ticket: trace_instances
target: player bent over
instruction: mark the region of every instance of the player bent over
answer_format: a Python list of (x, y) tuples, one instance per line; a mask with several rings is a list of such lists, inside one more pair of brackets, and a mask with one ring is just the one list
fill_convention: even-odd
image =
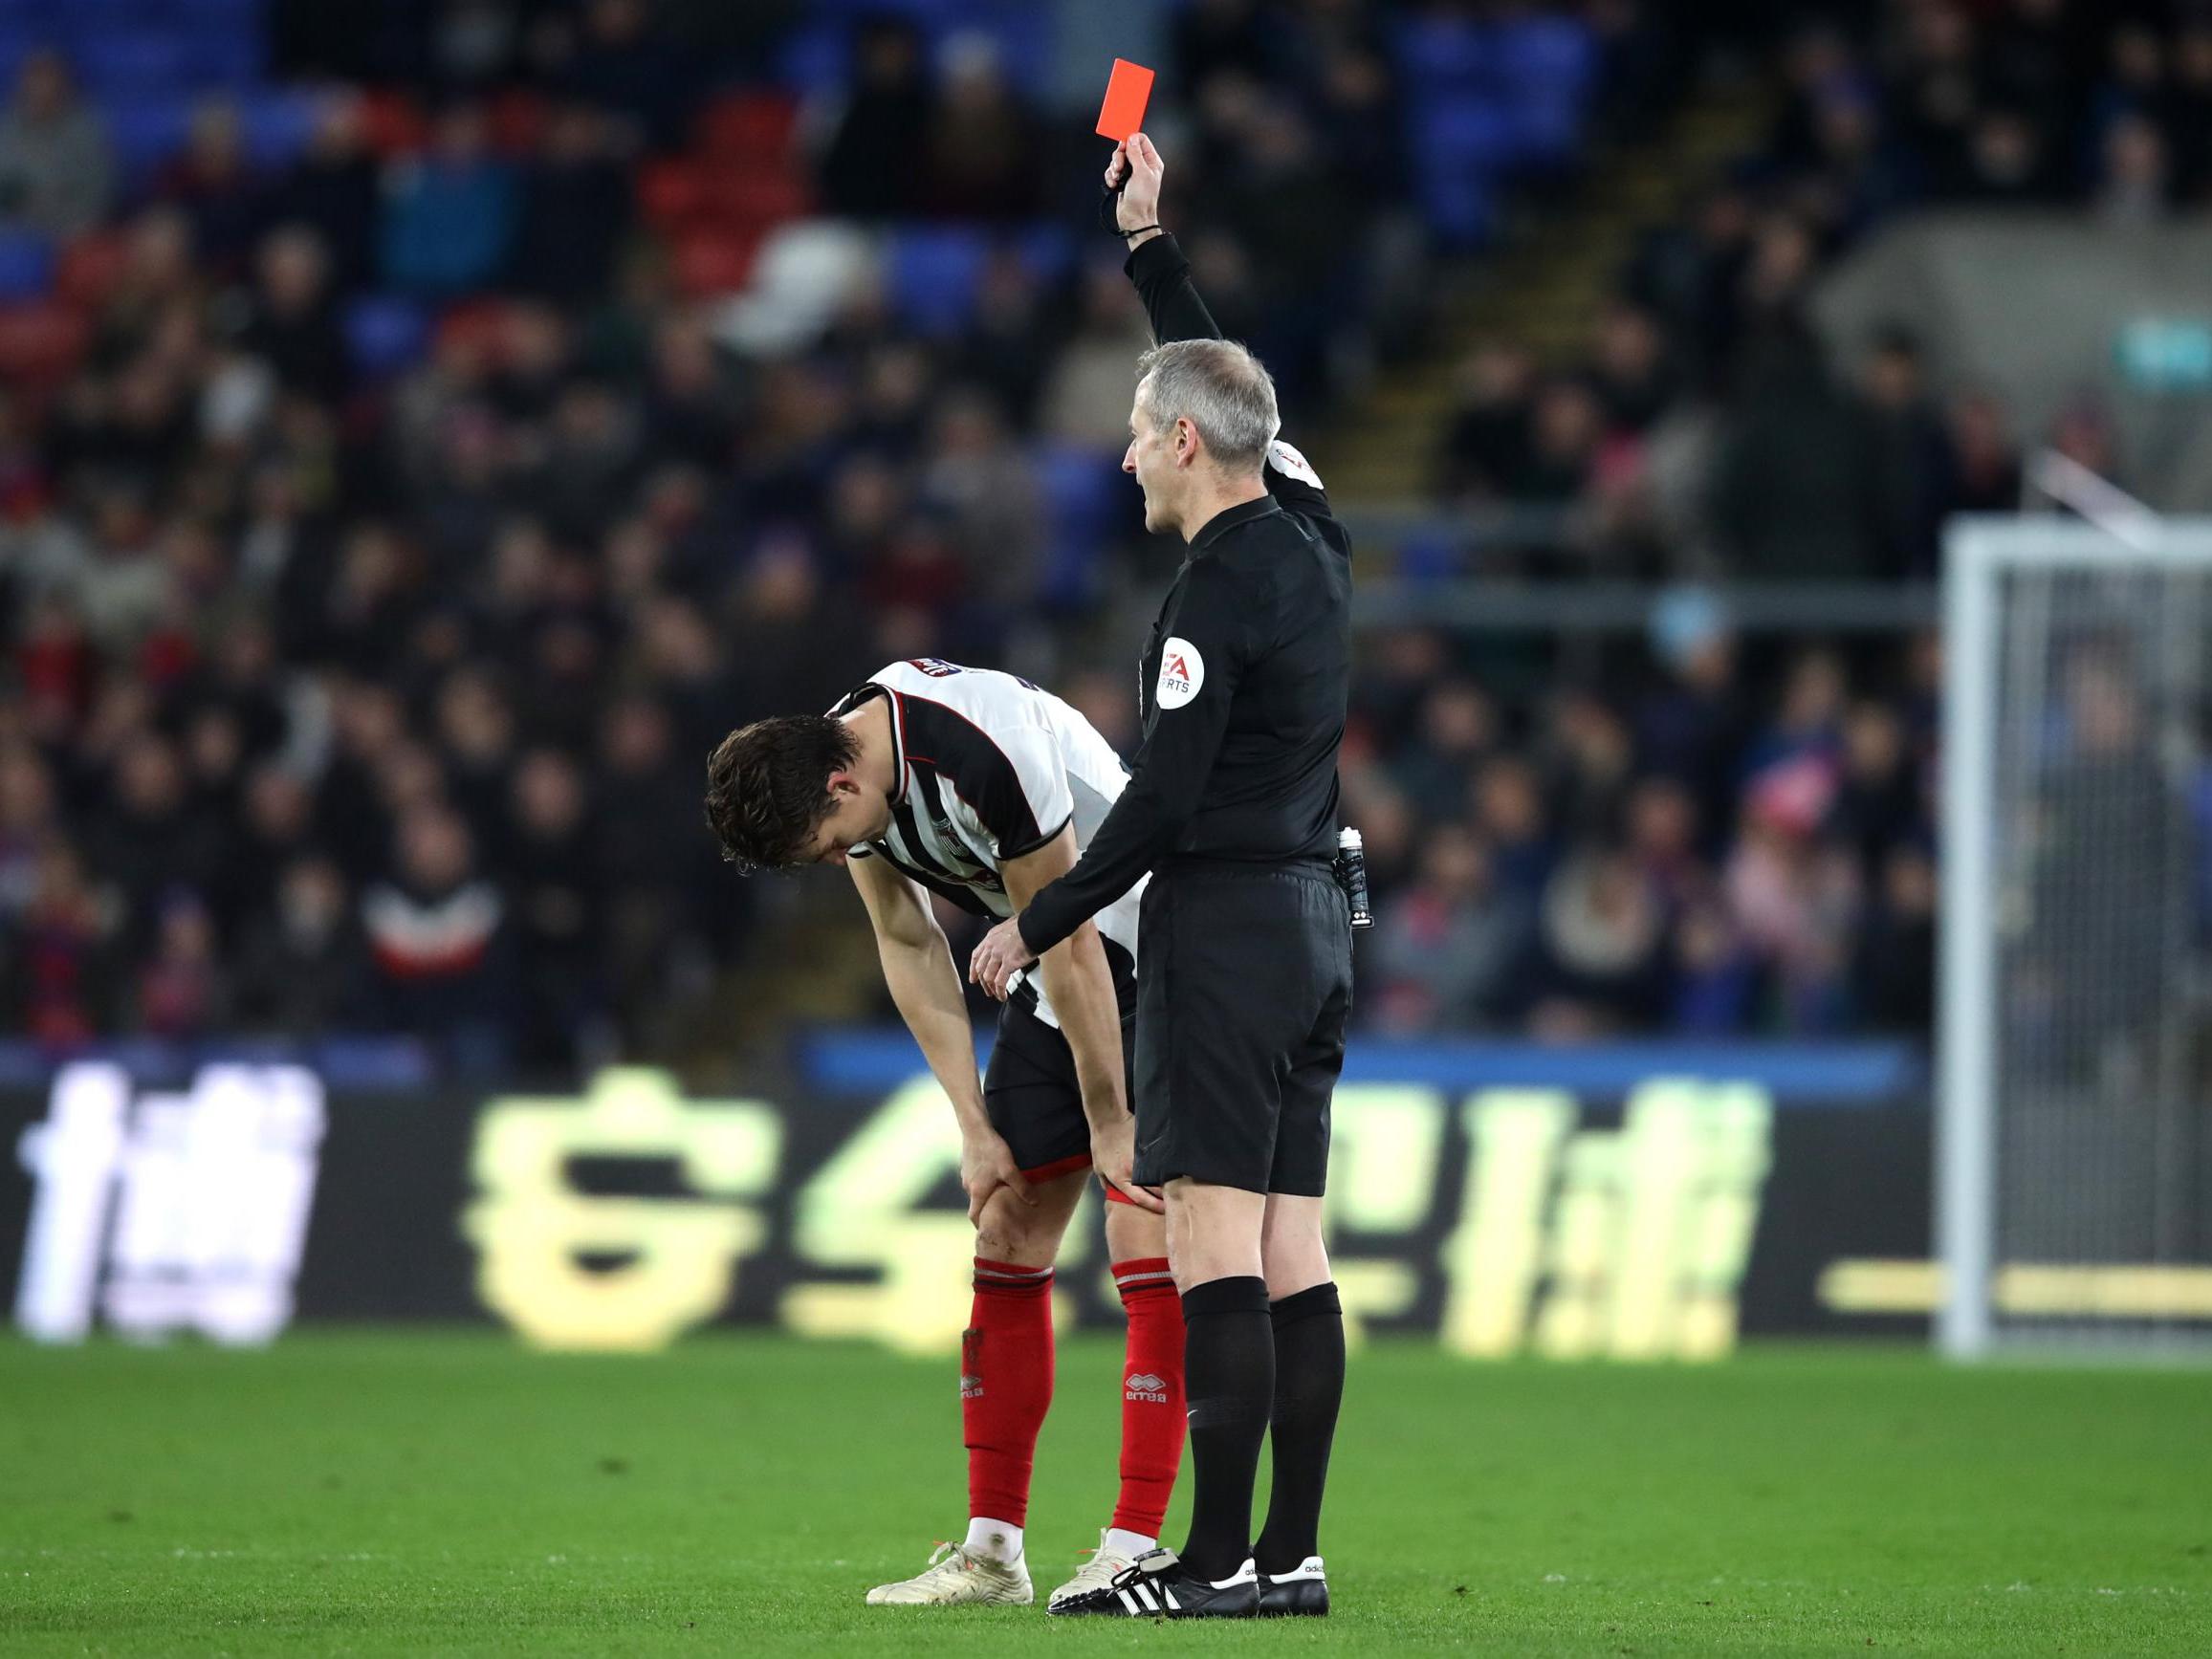
[(994, 920), (1013, 915), (1074, 862), (1126, 783), (1121, 759), (1080, 713), (1059, 698), (1011, 675), (927, 659), (890, 665), (822, 715), (763, 719), (729, 734), (709, 761), (708, 815), (729, 861), (747, 870), (835, 862), (847, 866), (867, 908), (890, 993), (958, 1117), (963, 1142), (961, 1171), (977, 1234), (973, 1308), (959, 1376), (969, 1469), (970, 1524), (964, 1542), (943, 1546), (919, 1576), (870, 1590), (870, 1604), (1030, 1604), (1035, 1598), (1022, 1546), (1035, 1444), (1051, 1399), (1055, 1363), (1049, 1292), (1060, 1241), (1091, 1170), (1103, 1181), (1110, 1267), (1128, 1316), (1119, 1501), (1098, 1550), (1051, 1603), (1098, 1590), (1155, 1545), (1182, 1454), (1184, 1331), (1156, 1196), (1132, 1183), (1133, 1127), (1126, 1086), (1133, 1033), (1138, 889), (1048, 952), (1006, 1002), (987, 1075), (978, 1079), (961, 976), (928, 902), (931, 892)]

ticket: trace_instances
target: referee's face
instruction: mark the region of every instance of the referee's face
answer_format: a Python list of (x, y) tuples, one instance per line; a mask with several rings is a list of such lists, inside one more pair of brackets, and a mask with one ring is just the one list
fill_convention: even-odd
[(1174, 473), (1174, 457), (1163, 435), (1152, 424), (1144, 401), (1144, 383), (1140, 383), (1129, 420), (1130, 441), (1123, 461), (1123, 469), (1135, 477), (1144, 496), (1147, 532), (1168, 534), (1177, 529), (1175, 519), (1168, 505), (1171, 486)]

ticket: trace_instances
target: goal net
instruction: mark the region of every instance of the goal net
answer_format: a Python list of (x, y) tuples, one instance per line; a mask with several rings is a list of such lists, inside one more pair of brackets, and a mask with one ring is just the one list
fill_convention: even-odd
[(2104, 528), (2058, 517), (1966, 519), (1952, 530), (1947, 549), (1942, 1009), (1938, 1096), (1938, 1240), (1944, 1288), (1937, 1333), (1946, 1352), (1968, 1357), (2008, 1346), (2066, 1347), (2112, 1354), (2212, 1350), (2212, 524), (2144, 517)]

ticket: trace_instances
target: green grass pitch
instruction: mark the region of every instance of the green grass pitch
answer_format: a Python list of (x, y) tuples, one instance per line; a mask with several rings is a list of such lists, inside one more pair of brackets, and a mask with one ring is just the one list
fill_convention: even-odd
[(1071, 1653), (1111, 1649), (1546, 1653), (2212, 1652), (2212, 1377), (2185, 1372), (1943, 1368), (1909, 1350), (1776, 1348), (1711, 1367), (1465, 1365), (1420, 1346), (1377, 1344), (1355, 1354), (1324, 1542), (1340, 1611), (1329, 1621), (1185, 1626), (1046, 1620), (1040, 1601), (1106, 1519), (1112, 1492), (1118, 1345), (1094, 1339), (1063, 1346), (1056, 1408), (1041, 1444), (1029, 1539), (1040, 1606), (988, 1611), (865, 1608), (865, 1586), (910, 1571), (965, 1518), (954, 1366), (772, 1337), (711, 1337), (646, 1360), (535, 1356), (492, 1334), (303, 1331), (266, 1353), (0, 1345), (0, 1653)]

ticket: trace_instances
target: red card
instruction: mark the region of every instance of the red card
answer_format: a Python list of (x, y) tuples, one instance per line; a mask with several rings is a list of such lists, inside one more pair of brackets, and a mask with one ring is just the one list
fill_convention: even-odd
[(1155, 76), (1153, 70), (1118, 57), (1114, 60), (1110, 77), (1095, 131), (1103, 137), (1122, 142), (1142, 128), (1143, 119)]

